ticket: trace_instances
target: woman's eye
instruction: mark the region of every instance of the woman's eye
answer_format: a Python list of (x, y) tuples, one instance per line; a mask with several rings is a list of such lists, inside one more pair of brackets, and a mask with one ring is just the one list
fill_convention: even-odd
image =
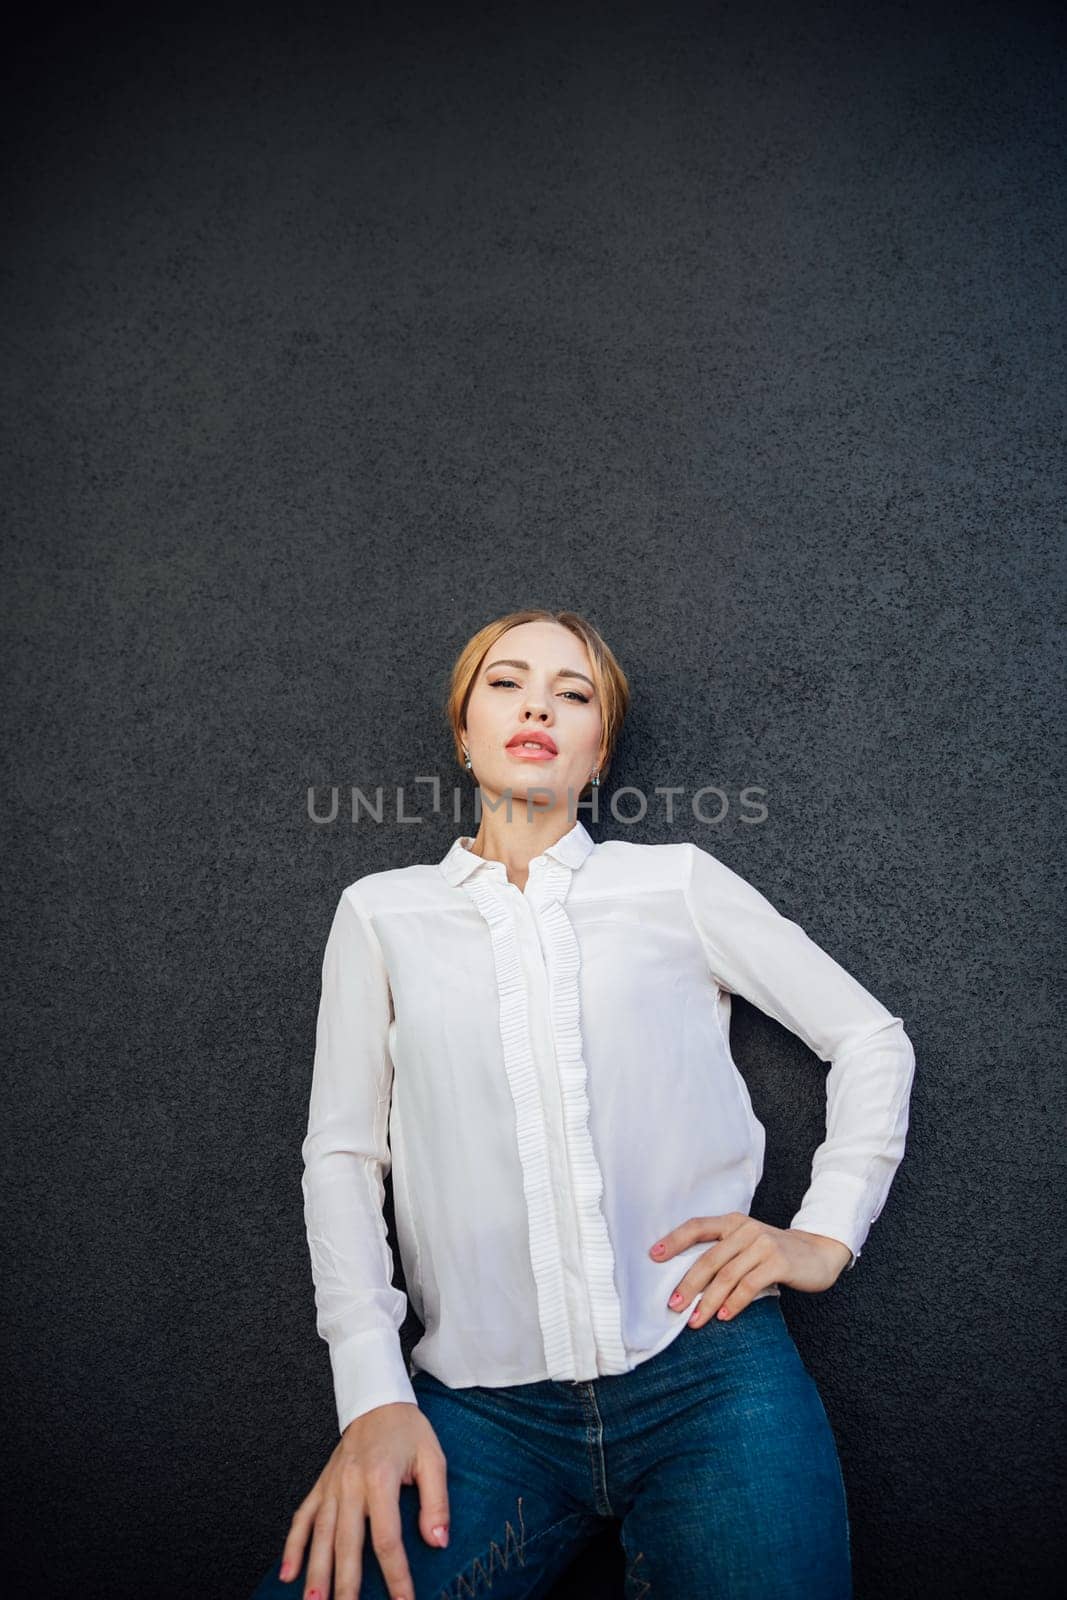
[[(515, 680), (507, 679), (498, 679), (496, 680), (490, 680), (490, 687), (505, 686), (517, 686)], [(589, 697), (577, 691), (565, 691), (564, 695), (572, 695), (581, 703), (585, 704), (589, 703)]]

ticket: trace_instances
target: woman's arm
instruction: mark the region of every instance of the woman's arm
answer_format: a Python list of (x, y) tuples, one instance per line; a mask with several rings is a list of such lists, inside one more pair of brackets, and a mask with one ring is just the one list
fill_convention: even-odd
[(317, 1330), (329, 1346), (340, 1432), (359, 1416), (377, 1406), (404, 1401), (417, 1404), (398, 1335), (407, 1310), (407, 1297), (392, 1284), (393, 1266), (383, 1211), (384, 1179), (390, 1168), (387, 1128), (393, 1075), (387, 1040), (392, 1010), (387, 973), (379, 943), (355, 885), (346, 888), (337, 907), (325, 948), (307, 1133), (302, 1147), (304, 1212), (317, 1307)]
[(885, 1203), (904, 1150), (915, 1061), (913, 1047), (899, 1019), (749, 883), (701, 847), (691, 843), (691, 871), (686, 897), (713, 976), (722, 988), (741, 995), (801, 1038), (830, 1068), (826, 1082), (827, 1132), (814, 1155), (811, 1183), (789, 1227), (840, 1240), (853, 1254), (852, 1267)]

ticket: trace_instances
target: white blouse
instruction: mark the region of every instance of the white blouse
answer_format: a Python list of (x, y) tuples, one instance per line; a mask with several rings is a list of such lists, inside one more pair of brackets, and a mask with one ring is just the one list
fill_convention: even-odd
[[(326, 943), (302, 1184), (319, 1334), (329, 1345), (339, 1429), (377, 1405), (416, 1400), (410, 1376), (421, 1367), (451, 1387), (512, 1385), (546, 1379), (580, 1381), (630, 1371), (678, 1337), (691, 1314), (670, 1311), (667, 1297), (688, 1268), (714, 1241), (700, 1241), (661, 1264), (648, 1255), (654, 1241), (692, 1216), (748, 1211), (763, 1170), (765, 1135), (729, 1047), (731, 994), (738, 993), (800, 1037), (830, 1069), (826, 1079), (827, 1135), (814, 1156), (811, 1183), (790, 1226), (839, 1239), (858, 1257), (904, 1152), (915, 1053), (899, 1019), (737, 873), (695, 843), (595, 842), (580, 822), (531, 864), (525, 892), (509, 882), (504, 864), (476, 856), (459, 837), (440, 862), (369, 873), (343, 890)], [(406, 1364), (399, 1339), (408, 1300), (395, 1285), (382, 1205), (391, 1164), (398, 1245), (408, 1294), (425, 1331)]]

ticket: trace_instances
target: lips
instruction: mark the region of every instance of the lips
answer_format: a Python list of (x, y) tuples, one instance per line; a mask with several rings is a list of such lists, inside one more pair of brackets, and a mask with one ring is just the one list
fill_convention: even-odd
[(512, 749), (521, 749), (528, 743), (536, 745), (547, 754), (554, 755), (558, 753), (555, 743), (548, 735), (535, 732), (522, 732), (512, 737), (505, 748)]

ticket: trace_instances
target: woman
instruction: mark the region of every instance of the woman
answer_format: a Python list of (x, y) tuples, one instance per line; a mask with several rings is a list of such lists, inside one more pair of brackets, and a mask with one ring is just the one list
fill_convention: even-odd
[[(582, 1545), (613, 1521), (626, 1551), (626, 1600), (709, 1592), (724, 1600), (842, 1600), (851, 1594), (848, 1515), (839, 1462), (827, 1414), (781, 1315), (780, 1286), (820, 1293), (855, 1262), (903, 1155), (915, 1054), (899, 1020), (743, 879), (695, 843), (594, 842), (576, 815), (577, 797), (606, 771), (629, 700), (628, 680), (597, 630), (573, 612), (519, 611), (488, 625), (472, 638), (454, 665), (448, 707), (457, 750), (482, 792), (478, 835), (457, 838), (441, 862), (367, 874), (343, 891), (325, 950), (302, 1187), (320, 1333), (330, 1346), (340, 1439), (254, 1599), (412, 1600), (491, 1593), (495, 1600), (545, 1595)], [(827, 1063), (827, 1137), (814, 1156), (811, 1184), (787, 1230), (750, 1217), (749, 1206), (762, 1173), (765, 1135), (728, 1048), (731, 994), (739, 993), (792, 1030)], [(409, 1300), (395, 1285), (382, 1205), (390, 1165), (404, 1282), (425, 1332), (405, 1363), (399, 1337)]]

